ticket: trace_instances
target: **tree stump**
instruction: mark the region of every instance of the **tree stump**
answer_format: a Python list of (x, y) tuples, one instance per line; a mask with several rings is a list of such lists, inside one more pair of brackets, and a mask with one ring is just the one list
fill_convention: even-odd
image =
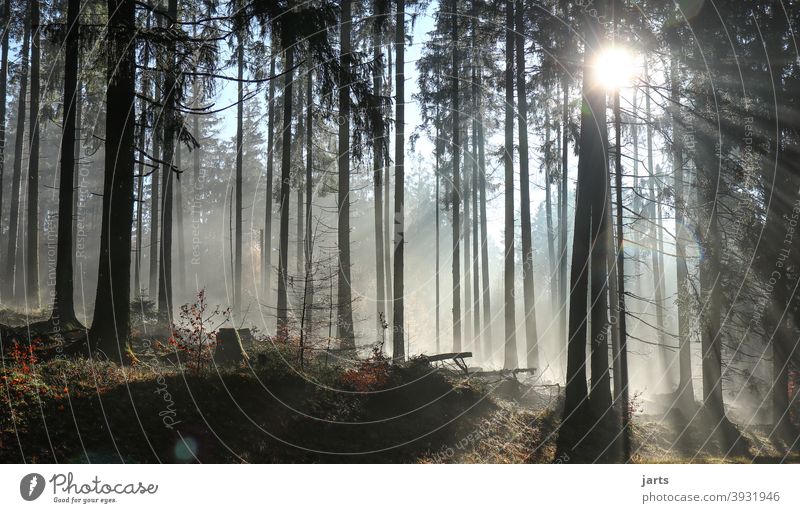
[(248, 359), (248, 357), (243, 347), (242, 341), (251, 341), (252, 337), (251, 333), (249, 329), (243, 329), (237, 330), (233, 328), (221, 328), (218, 332), (216, 338), (216, 347), (214, 355), (214, 360), (217, 365), (233, 363), (238, 363)]

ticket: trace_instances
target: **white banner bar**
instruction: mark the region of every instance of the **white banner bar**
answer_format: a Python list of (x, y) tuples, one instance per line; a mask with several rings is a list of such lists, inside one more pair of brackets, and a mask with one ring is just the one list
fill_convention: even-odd
[(798, 482), (800, 467), (789, 465), (537, 465), (522, 466), (456, 465), (117, 465), (0, 465), (0, 508), (5, 512), (74, 511), (112, 511), (116, 512), (169, 511), (165, 508), (197, 508), (204, 512), (214, 512), (219, 508), (256, 508), (267, 511), (297, 511), (409, 513), (437, 510), (481, 513), (512, 510), (539, 511), (551, 508), (572, 512), (573, 508), (602, 506), (601, 511), (692, 511), (798, 511)]

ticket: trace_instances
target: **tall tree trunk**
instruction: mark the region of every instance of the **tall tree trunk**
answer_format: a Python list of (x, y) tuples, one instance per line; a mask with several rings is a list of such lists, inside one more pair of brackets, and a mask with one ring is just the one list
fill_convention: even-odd
[(61, 145), (58, 205), (58, 237), (56, 255), (55, 291), (52, 316), (53, 327), (58, 329), (66, 323), (73, 324), (75, 320), (73, 297), (73, 205), (73, 187), (75, 170), (76, 110), (78, 100), (78, 43), (80, 0), (69, 0), (67, 4), (64, 75), (63, 118)]
[(467, 165), (469, 142), (468, 131), (465, 126), (464, 132), (463, 151), (464, 156), (463, 167), (462, 197), (464, 214), (462, 225), (463, 250), (464, 308), (463, 318), (464, 322), (464, 336), (467, 346), (474, 351), (473, 343), (474, 339), (471, 320), (472, 314), (471, 265), (471, 223), (470, 200), (471, 196), (470, 183), (470, 175)]
[[(438, 100), (434, 108), (436, 109), (434, 126), (435, 132), (434, 150), (435, 162), (435, 268), (435, 322), (436, 328), (435, 345), (437, 354), (441, 353), (440, 332), (440, 203), (441, 199), (440, 192), (440, 157), (441, 147), (440, 134), (441, 120)], [(437, 75), (441, 75), (437, 65)]]
[[(764, 267), (763, 280), (771, 285), (775, 295), (766, 304), (768, 327), (767, 335), (772, 350), (771, 403), (772, 437), (797, 445), (798, 427), (792, 423), (791, 406), (798, 399), (797, 381), (790, 387), (790, 366), (797, 368), (797, 359), (800, 355), (796, 333), (792, 328), (798, 324), (797, 308), (792, 315), (788, 315), (787, 306), (791, 304), (794, 298), (796, 284), (789, 273), (776, 271), (790, 255), (796, 255), (799, 244), (797, 234), (790, 240), (786, 240), (797, 218), (797, 202), (783, 200), (787, 191), (797, 191), (800, 184), (795, 166), (789, 163), (798, 156), (796, 150), (787, 142), (788, 124), (785, 117), (780, 114), (787, 111), (787, 87), (781, 79), (785, 71), (783, 66), (771, 66), (771, 83), (777, 86), (773, 93), (773, 100), (768, 104), (766, 125), (772, 127), (775, 141), (773, 154), (764, 159), (763, 167), (772, 180), (766, 187), (765, 197), (771, 198), (766, 216), (766, 238), (776, 241), (783, 241), (780, 248), (768, 245), (770, 257), (759, 259), (769, 265)], [(782, 51), (780, 38), (770, 38), (766, 51), (766, 55), (779, 55)]]
[[(721, 309), (722, 293), (719, 281), (721, 277), (720, 258), (720, 238), (715, 194), (719, 168), (710, 160), (706, 160), (706, 155), (696, 160), (699, 186), (701, 209), (705, 210), (702, 221), (703, 231), (700, 237), (704, 253), (700, 266), (701, 304), (706, 305), (701, 314), (701, 338), (703, 393), (705, 406), (715, 420), (721, 420), (724, 416), (722, 389), (721, 350)], [(708, 151), (698, 149), (701, 154)]]
[[(566, 200), (565, 196), (562, 192), (563, 175), (561, 155), (562, 150), (561, 125), (557, 121), (554, 126), (556, 133), (555, 139), (556, 147), (556, 168), (555, 170), (557, 198), (556, 205), (556, 220), (558, 224), (558, 233), (552, 236), (557, 237), (559, 255), (558, 253), (557, 261), (554, 257), (553, 264), (556, 268), (553, 272), (551, 279), (554, 283), (553, 287), (555, 291), (555, 299), (551, 298), (555, 309), (553, 312), (553, 318), (555, 325), (555, 335), (557, 340), (563, 340), (563, 335), (561, 321), (562, 314), (566, 305), (562, 300), (561, 258), (562, 243), (566, 238), (561, 232), (565, 222), (562, 215), (562, 209)], [(559, 360), (562, 360), (563, 352), (562, 350), (559, 355)]]
[[(472, 261), (473, 293), (472, 311), (473, 317), (473, 350), (478, 361), (483, 357), (482, 352), (480, 316), (480, 284), (479, 261), (479, 224), (480, 217), (478, 203), (478, 156), (477, 152), (478, 142), (477, 116), (473, 114), (471, 138), (471, 160), (472, 164), (471, 189), (473, 218), (472, 219)], [(477, 110), (477, 97), (478, 93), (475, 68), (473, 63), (471, 80), (472, 84), (472, 97), (471, 102), (474, 114)], [(473, 18), (473, 39), (475, 33)]]
[(337, 293), (337, 325), (341, 348), (355, 348), (355, 343), (352, 308), (350, 236), (350, 179), (350, 98), (351, 64), (352, 0), (343, 0), (341, 18), (341, 50), (342, 68), (339, 87), (338, 175), (338, 216), (337, 235), (339, 258)]
[(514, 47), (515, 43), (514, 28), (514, 0), (506, 0), (505, 55), (505, 120), (504, 125), (505, 139), (504, 150), (505, 186), (504, 194), (505, 200), (505, 226), (504, 237), (505, 241), (504, 266), (504, 308), (505, 334), (504, 368), (511, 369), (518, 367), (516, 340), (515, 292), (515, 279), (514, 200), (513, 141), (514, 105)]
[(395, 48), (396, 52), (395, 74), (396, 86), (396, 110), (395, 117), (396, 121), (395, 138), (395, 169), (394, 228), (393, 309), (393, 360), (402, 361), (405, 357), (404, 304), (404, 188), (405, 109), (404, 80), (405, 58), (404, 54), (405, 46), (405, 0), (398, 0), (396, 16)]
[(612, 385), (613, 395), (613, 400), (617, 402), (621, 389), (621, 374), (619, 366), (620, 334), (617, 323), (617, 306), (619, 302), (618, 281), (616, 254), (613, 249), (616, 247), (615, 240), (615, 235), (613, 229), (614, 221), (612, 212), (613, 208), (612, 201), (612, 192), (610, 181), (609, 180), (606, 198), (607, 208), (606, 212), (609, 217), (609, 228), (606, 232), (606, 246), (611, 249), (607, 252), (608, 286), (608, 296), (610, 315), (611, 352), (612, 358), (611, 367), (613, 370), (613, 381)]
[(459, 61), (457, 52), (458, 46), (458, 17), (457, 0), (453, 0), (451, 20), (452, 28), (452, 99), (452, 164), (453, 168), (452, 185), (453, 230), (452, 255), (452, 285), (453, 289), (452, 298), (453, 306), (452, 310), (453, 318), (453, 351), (459, 353), (462, 349), (460, 287), (460, 238), (461, 234), (460, 211), (461, 193), (460, 172), (459, 168), (460, 158), (459, 76)]
[(243, 209), (242, 198), (243, 164), (243, 101), (244, 45), (243, 39), (244, 35), (240, 33), (237, 37), (237, 47), (236, 51), (237, 65), (237, 106), (236, 139), (235, 182), (235, 222), (234, 251), (235, 255), (233, 277), (233, 306), (238, 314), (241, 308), (242, 284), (242, 213)]
[[(272, 247), (272, 218), (273, 210), (272, 203), (274, 172), (274, 111), (275, 87), (276, 79), (273, 78), (269, 83), (268, 102), (267, 168), (265, 202), (265, 229), (264, 241), (265, 247), (262, 273), (263, 277), (263, 288), (265, 296), (268, 300), (272, 297), (271, 288), (271, 276), (272, 266), (271, 261)], [(273, 54), (270, 59), (270, 77), (275, 77), (275, 56)], [(273, 43), (273, 52), (275, 46)]]
[(563, 73), (561, 81), (562, 94), (561, 149), (561, 188), (559, 196), (561, 200), (560, 221), (559, 220), (560, 234), (559, 290), (560, 322), (559, 340), (566, 344), (566, 338), (568, 334), (568, 325), (567, 327), (569, 309), (568, 302), (568, 281), (567, 277), (568, 265), (568, 212), (569, 198), (568, 194), (569, 180), (568, 158), (569, 152), (569, 80), (568, 73)]
[[(182, 182), (179, 175), (178, 179), (174, 184), (175, 189), (176, 209), (176, 226), (178, 234), (177, 239), (177, 275), (177, 296), (181, 302), (185, 299), (186, 290), (186, 263), (185, 242), (184, 219), (184, 206), (182, 192)], [(181, 158), (182, 154), (180, 142), (176, 143), (175, 156), (176, 166), (179, 171), (183, 170), (182, 162)]]
[[(556, 272), (555, 241), (556, 235), (554, 230), (553, 215), (552, 186), (553, 177), (552, 164), (549, 158), (546, 158), (544, 171), (545, 177), (545, 211), (547, 232), (548, 254), (548, 267), (550, 298), (552, 307), (555, 308), (558, 303), (557, 277)], [(545, 102), (545, 145), (549, 148), (553, 141), (551, 139), (550, 112), (549, 102)]]
[[(202, 177), (201, 172), (201, 161), (203, 137), (200, 125), (200, 115), (196, 114), (192, 116), (192, 126), (193, 134), (199, 145), (192, 150), (193, 184), (195, 194), (200, 190)], [(196, 107), (200, 105), (200, 101), (201, 93), (198, 81), (195, 81), (193, 85), (193, 101)], [(201, 229), (202, 218), (193, 218), (192, 223), (197, 225), (192, 227), (192, 231)], [(193, 247), (193, 254), (192, 265), (199, 265), (199, 255), (194, 254), (195, 248)], [(196, 197), (191, 201), (192, 209), (198, 208), (194, 206), (197, 199)]]
[[(78, 213), (81, 196), (82, 181), (81, 177), (82, 163), (82, 150), (83, 146), (82, 129), (83, 104), (84, 100), (83, 93), (83, 85), (80, 80), (78, 72), (78, 81), (76, 89), (75, 106), (76, 113), (75, 130), (75, 147), (74, 151), (75, 159), (75, 165), (73, 175), (73, 190), (72, 194), (73, 208), (72, 233), (73, 279), (73, 285), (78, 278), (83, 276), (83, 264), (75, 266), (75, 261), (78, 256), (83, 256), (82, 242), (78, 238), (78, 228), (80, 224), (84, 228), (84, 215)], [(78, 57), (78, 69), (81, 70), (80, 51)], [(81, 231), (81, 239), (85, 238), (85, 231)]]
[[(173, 181), (175, 173), (173, 167), (173, 159), (176, 140), (178, 119), (176, 110), (175, 89), (177, 85), (176, 43), (172, 40), (167, 43), (166, 49), (167, 57), (167, 68), (165, 73), (164, 92), (164, 107), (165, 115), (162, 159), (165, 167), (162, 178), (163, 212), (161, 227), (160, 248), (159, 296), (158, 314), (160, 322), (167, 327), (171, 329), (173, 296), (172, 262), (173, 224)], [(167, 21), (171, 24), (177, 24), (177, 0), (168, 0)]]
[(304, 316), (304, 331), (306, 338), (313, 329), (314, 293), (313, 260), (313, 247), (314, 243), (312, 221), (313, 170), (313, 68), (310, 63), (306, 81), (306, 144), (305, 193), (305, 231), (304, 250), (305, 272), (305, 294), (304, 307), (308, 310)]
[(31, 0), (30, 7), (30, 18), (32, 38), (31, 45), (30, 121), (27, 197), (27, 213), (26, 226), (27, 230), (26, 263), (26, 285), (27, 307), (35, 309), (39, 307), (39, 223), (38, 200), (39, 176), (40, 122), (40, 68), (41, 46), (40, 13), (39, 0)]
[[(374, 138), (373, 143), (373, 156), (374, 216), (376, 272), (376, 339), (381, 341), (384, 331), (384, 325), (387, 308), (385, 289), (386, 282), (385, 269), (383, 218), (383, 183), (385, 140), (382, 135)], [(375, 70), (373, 76), (373, 90), (376, 95), (382, 94), (382, 76), (383, 72), (382, 63), (382, 30), (384, 20), (379, 19), (382, 13), (376, 13), (376, 18), (374, 22), (373, 47), (373, 59), (375, 63)]]
[[(3, 181), (5, 170), (6, 128), (7, 95), (8, 77), (8, 62), (9, 44), (11, 11), (10, 0), (4, 0), (3, 7), (2, 25), (3, 29), (2, 36), (2, 48), (0, 51), (0, 213), (3, 213), (3, 197), (5, 189), (3, 187)], [(4, 287), (0, 287), (0, 298), (4, 300), (8, 299), (6, 296), (7, 289)]]
[[(143, 221), (145, 166), (147, 143), (147, 124), (146, 99), (141, 99), (140, 104), (139, 129), (138, 135), (139, 157), (136, 196), (136, 242), (134, 272), (134, 293), (136, 298), (141, 298), (142, 294), (141, 279), (142, 252), (143, 242)], [(142, 77), (142, 96), (150, 94), (150, 81), (146, 72)], [(150, 58), (149, 45), (144, 46), (142, 61), (144, 66), (149, 66)], [(150, 31), (151, 23), (151, 17), (148, 11), (145, 22), (146, 30)], [(148, 1), (148, 6), (152, 5)]]
[(296, 245), (295, 249), (296, 259), (296, 272), (298, 277), (303, 275), (304, 269), (304, 242), (303, 229), (305, 218), (303, 214), (304, 208), (304, 168), (302, 164), (304, 151), (305, 137), (305, 120), (307, 113), (304, 116), (304, 102), (305, 96), (303, 93), (302, 80), (299, 84), (301, 88), (297, 97), (297, 113), (298, 118), (296, 152), (298, 164), (296, 174), (296, 224), (295, 229)]
[[(201, 233), (203, 220), (199, 213), (200, 203), (198, 194), (202, 187), (201, 162), (203, 139), (200, 123), (200, 114), (196, 113), (191, 116), (192, 126), (192, 133), (198, 145), (191, 149), (192, 157), (192, 193), (189, 200), (190, 209), (191, 241), (190, 263), (195, 273), (189, 273), (190, 278), (194, 274), (193, 284), (186, 283), (187, 288), (183, 291), (195, 297), (199, 290), (198, 275), (196, 266), (200, 266), (201, 258), (201, 251), (194, 239)], [(195, 108), (200, 108), (202, 96), (200, 79), (195, 78), (192, 82), (192, 103)], [(197, 36), (197, 27), (195, 26), (192, 31), (193, 38)], [(197, 21), (196, 13), (193, 17), (193, 22)]]
[(679, 382), (676, 397), (680, 407), (689, 412), (694, 403), (694, 395), (691, 362), (690, 327), (689, 309), (690, 295), (686, 248), (687, 235), (685, 230), (686, 202), (684, 191), (683, 144), (683, 132), (681, 127), (680, 110), (679, 75), (677, 62), (674, 57), (671, 61), (670, 79), (672, 108), (670, 109), (672, 129), (672, 163), (674, 178), (675, 227), (676, 225), (675, 242), (676, 251), (677, 297), (679, 349)]
[[(563, 418), (558, 441), (557, 454), (570, 456), (574, 462), (577, 457), (586, 458), (591, 456), (577, 447), (593, 424), (592, 419), (603, 412), (597, 407), (610, 402), (610, 384), (608, 380), (607, 347), (606, 338), (598, 340), (607, 330), (608, 325), (604, 285), (606, 281), (606, 254), (593, 248), (605, 245), (607, 233), (602, 229), (607, 189), (607, 167), (606, 96), (589, 71), (583, 74), (583, 104), (581, 108), (581, 118), (575, 219), (570, 283), (569, 328), (567, 343), (567, 377)], [(595, 17), (585, 14), (583, 18), (585, 39), (584, 70), (591, 70), (597, 51), (602, 48), (603, 34), (602, 28)], [(589, 319), (588, 303), (591, 284), (592, 341), (590, 345), (592, 352), (592, 408), (588, 402), (586, 360), (587, 326)], [(605, 349), (606, 366), (602, 368), (598, 354)], [(603, 395), (603, 385), (607, 399)]]
[(771, 312), (782, 310), (787, 303), (783, 303), (771, 308), (769, 315), (773, 328), (771, 341), (772, 355), (772, 381), (771, 398), (773, 434), (778, 437), (793, 443), (797, 436), (797, 429), (791, 421), (790, 407), (792, 399), (789, 394), (789, 370), (791, 363), (791, 351), (797, 344), (796, 339), (787, 328), (787, 319)]
[(8, 246), (5, 265), (3, 282), (5, 290), (4, 296), (8, 299), (12, 298), (17, 302), (20, 298), (20, 291), (15, 287), (16, 281), (16, 272), (19, 226), (19, 216), (21, 175), (24, 139), (27, 87), (29, 64), (30, 42), (31, 35), (30, 24), (26, 22), (24, 26), (23, 44), (20, 56), (20, 79), (15, 137), (14, 162), (12, 178)]
[[(156, 308), (158, 307), (158, 264), (160, 213), (160, 200), (159, 189), (160, 173), (161, 163), (154, 163), (154, 167), (151, 173), (150, 182), (150, 209), (149, 230), (150, 234), (149, 245), (149, 264), (148, 297), (153, 301)], [(153, 158), (160, 160), (161, 144), (161, 135), (156, 133), (161, 122), (156, 120), (154, 124), (152, 139), (152, 146)]]
[[(481, 273), (482, 287), (481, 294), (483, 306), (483, 353), (487, 360), (491, 359), (492, 353), (492, 317), (489, 273), (488, 250), (487, 206), (486, 191), (487, 186), (486, 179), (485, 139), (482, 102), (479, 96), (477, 109), (478, 121), (478, 134), (479, 194), (480, 216), (481, 258)], [(477, 79), (478, 89), (482, 91), (482, 71), (480, 67), (477, 71)]]
[[(393, 256), (392, 245), (393, 222), (392, 218), (393, 212), (391, 204), (391, 177), (393, 170), (390, 164), (388, 143), (391, 137), (391, 124), (386, 127), (387, 131), (384, 135), (387, 145), (384, 164), (385, 170), (383, 184), (384, 190), (383, 221), (385, 270), (384, 271), (386, 282), (385, 292), (387, 301), (394, 299), (393, 282), (394, 277), (392, 261)], [(387, 69), (387, 79), (384, 85), (384, 94), (390, 97), (392, 93), (392, 74), (393, 64), (392, 41), (388, 40), (386, 53), (388, 62)], [(393, 328), (393, 307), (387, 304), (386, 323)]]
[[(653, 271), (654, 291), (654, 300), (656, 312), (657, 335), (659, 347), (659, 351), (664, 373), (661, 380), (664, 385), (670, 385), (665, 382), (669, 375), (671, 355), (667, 347), (664, 308), (664, 294), (663, 289), (664, 281), (663, 264), (660, 245), (662, 225), (660, 201), (660, 194), (656, 196), (655, 187), (656, 178), (653, 159), (653, 130), (651, 120), (651, 93), (646, 90), (645, 95), (647, 151), (647, 164), (649, 193), (652, 211), (650, 222), (651, 230), (653, 234), (651, 244), (651, 259)], [(645, 60), (645, 82), (649, 83), (649, 74), (647, 70), (647, 60)]]
[(633, 144), (633, 179), (632, 194), (633, 198), (632, 205), (634, 214), (634, 218), (631, 224), (633, 229), (632, 231), (633, 249), (632, 255), (633, 261), (633, 273), (637, 278), (634, 282), (634, 293), (641, 298), (641, 286), (642, 282), (640, 269), (641, 265), (641, 225), (640, 218), (642, 215), (642, 195), (639, 189), (639, 166), (640, 162), (639, 153), (639, 130), (637, 109), (638, 107), (638, 86), (634, 86), (632, 97), (632, 117), (634, 121), (631, 125), (631, 136)]
[[(725, 416), (722, 390), (721, 331), (722, 297), (721, 272), (721, 241), (716, 193), (720, 177), (719, 160), (713, 155), (715, 136), (703, 130), (697, 130), (698, 139), (695, 149), (694, 158), (697, 182), (699, 239), (703, 254), (699, 267), (700, 283), (700, 304), (704, 306), (700, 313), (702, 376), (704, 406), (710, 417), (711, 424), (724, 422)], [(702, 116), (707, 115), (710, 110), (706, 94), (701, 94), (696, 110)], [(720, 432), (725, 436), (726, 431), (723, 426)]]
[(280, 200), (279, 257), (278, 276), (277, 319), (276, 334), (284, 340), (288, 335), (288, 305), (287, 296), (288, 278), (287, 274), (288, 268), (289, 198), (290, 194), (291, 150), (292, 101), (293, 97), (292, 89), (294, 60), (294, 49), (289, 41), (284, 40), (281, 45), (284, 52), (284, 76), (283, 109), (282, 146), (281, 171)]
[[(590, 297), (591, 311), (590, 339), (591, 359), (591, 386), (589, 394), (590, 406), (595, 417), (606, 418), (611, 411), (612, 403), (608, 343), (608, 333), (610, 328), (608, 294), (608, 253), (611, 249), (608, 243), (611, 239), (607, 232), (611, 229), (610, 205), (606, 196), (609, 191), (608, 142), (605, 106), (607, 106), (604, 91), (601, 103), (602, 113), (595, 114), (599, 124), (597, 130), (602, 150), (602, 166), (592, 175), (591, 208), (592, 233), (591, 238), (591, 293)], [(602, 36), (597, 43), (602, 44)]]
[[(624, 211), (623, 204), (621, 128), (620, 95), (618, 89), (614, 95), (614, 103), (615, 145), (615, 176), (616, 202), (616, 276), (616, 300), (612, 307), (615, 311), (616, 322), (614, 327), (619, 340), (618, 351), (614, 353), (615, 385), (615, 400), (620, 404), (623, 433), (622, 438), (624, 461), (629, 461), (631, 454), (630, 410), (628, 374), (626, 306), (625, 301), (626, 289), (625, 285), (624, 228)], [(615, 33), (617, 20), (615, 16)]]
[(107, 0), (108, 12), (112, 13), (107, 23), (107, 71), (105, 165), (103, 195), (103, 208), (97, 290), (93, 320), (89, 335), (91, 345), (111, 359), (121, 361), (128, 343), (130, 306), (129, 302), (130, 288), (131, 234), (133, 214), (135, 111), (135, 47), (129, 43), (135, 36), (135, 0)]
[(516, 0), (515, 20), (516, 24), (516, 79), (517, 85), (520, 169), (521, 236), (524, 300), (526, 335), (526, 367), (531, 368), (539, 368), (539, 362), (538, 334), (537, 334), (533, 261), (534, 257), (532, 239), (530, 201), (530, 189), (527, 123), (527, 97), (525, 79), (525, 59), (524, 38), (523, 5), (522, 0)]
[[(155, 161), (150, 180), (150, 193), (151, 199), (149, 229), (150, 233), (148, 295), (155, 308), (158, 309), (158, 273), (160, 228), (160, 176), (161, 164)], [(153, 159), (161, 159), (161, 148), (163, 116), (163, 109), (159, 109), (154, 119), (152, 131), (152, 151)], [(162, 99), (162, 77), (156, 66), (153, 94), (156, 99)], [(162, 16), (155, 15), (155, 20), (159, 28), (163, 26)], [(155, 63), (160, 63), (161, 51), (156, 51)]]

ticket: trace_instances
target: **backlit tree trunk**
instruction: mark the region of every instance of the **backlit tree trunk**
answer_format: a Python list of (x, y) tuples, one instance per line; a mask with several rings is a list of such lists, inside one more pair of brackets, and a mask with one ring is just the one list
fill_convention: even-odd
[(130, 307), (129, 303), (130, 289), (131, 235), (133, 211), (135, 112), (135, 47), (130, 43), (135, 33), (135, 0), (107, 0), (108, 12), (113, 13), (108, 21), (107, 44), (107, 71), (105, 165), (103, 193), (103, 209), (97, 291), (92, 325), (89, 334), (90, 345), (113, 360), (122, 361), (128, 343)]
[(27, 242), (25, 258), (26, 262), (26, 292), (28, 308), (38, 309), (39, 305), (39, 214), (38, 209), (40, 130), (40, 71), (41, 49), (40, 5), (38, 0), (30, 0), (30, 18), (32, 38), (31, 45), (30, 121), (27, 197), (27, 216), (26, 220)]
[(7, 248), (3, 284), (5, 291), (4, 296), (7, 301), (12, 298), (18, 302), (20, 295), (20, 291), (16, 289), (16, 268), (19, 228), (19, 216), (21, 175), (23, 152), (26, 104), (30, 46), (30, 23), (25, 23), (22, 49), (20, 55), (19, 93), (18, 98), (13, 169), (9, 218), (8, 244)]
[(69, 0), (67, 7), (67, 27), (65, 43), (65, 58), (63, 99), (64, 103), (60, 157), (58, 208), (58, 232), (55, 292), (52, 317), (60, 326), (75, 321), (73, 298), (73, 205), (73, 187), (75, 170), (76, 110), (79, 99), (77, 95), (78, 57), (78, 40), (80, 0)]
[(278, 337), (285, 339), (288, 335), (288, 303), (287, 299), (288, 277), (288, 260), (289, 208), (291, 161), (291, 129), (293, 105), (293, 93), (292, 88), (294, 60), (294, 51), (287, 41), (283, 41), (282, 47), (284, 54), (284, 71), (282, 149), (280, 197), (279, 259), (278, 274), (277, 307), (277, 320), (276, 333)]
[(533, 261), (533, 250), (531, 224), (530, 197), (530, 180), (528, 146), (528, 116), (527, 96), (525, 80), (525, 60), (523, 10), (522, 0), (516, 0), (516, 11), (515, 15), (516, 29), (516, 83), (517, 89), (519, 140), (520, 172), (521, 229), (523, 284), (526, 337), (526, 368), (539, 368), (539, 355), (536, 319)]
[(506, 0), (505, 61), (505, 118), (504, 127), (505, 137), (504, 152), (505, 186), (504, 194), (505, 202), (504, 263), (504, 319), (505, 323), (504, 368), (513, 369), (518, 366), (518, 360), (516, 342), (515, 288), (514, 196), (513, 145), (514, 99), (514, 74), (513, 70), (515, 37), (514, 32), (514, 5), (513, 0)]
[(397, 6), (395, 42), (396, 60), (395, 65), (396, 83), (395, 174), (395, 211), (394, 224), (395, 228), (394, 243), (393, 318), (393, 359), (397, 361), (405, 359), (404, 302), (404, 217), (405, 213), (404, 196), (405, 129), (404, 125), (405, 115), (404, 77), (405, 65), (405, 0), (398, 0)]
[[(163, 212), (161, 226), (159, 271), (158, 314), (159, 319), (163, 326), (170, 327), (172, 321), (173, 287), (172, 245), (173, 241), (173, 186), (175, 173), (173, 167), (173, 163), (177, 133), (178, 117), (176, 110), (177, 65), (176, 58), (176, 44), (174, 40), (169, 40), (166, 46), (167, 62), (164, 85), (164, 108), (165, 114), (163, 144), (163, 159), (164, 171), (162, 176)], [(177, 0), (168, 0), (167, 21), (171, 24), (177, 24)]]

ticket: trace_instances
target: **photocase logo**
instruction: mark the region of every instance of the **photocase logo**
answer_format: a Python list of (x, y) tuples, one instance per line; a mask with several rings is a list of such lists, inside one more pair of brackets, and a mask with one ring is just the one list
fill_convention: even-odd
[(20, 493), (23, 499), (27, 501), (33, 501), (40, 497), (45, 487), (45, 480), (43, 476), (37, 473), (32, 473), (23, 477), (20, 483)]

